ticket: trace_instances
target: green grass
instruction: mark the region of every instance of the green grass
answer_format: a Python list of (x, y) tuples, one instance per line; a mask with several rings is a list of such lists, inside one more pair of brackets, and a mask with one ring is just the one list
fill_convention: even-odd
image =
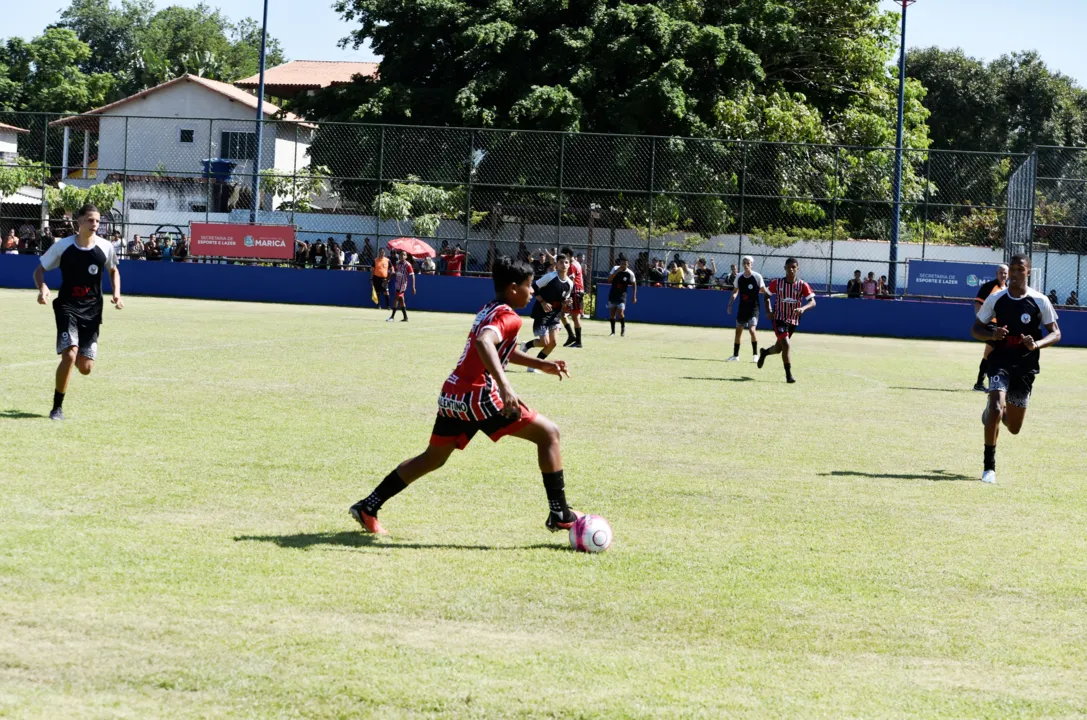
[(376, 541), (357, 533), (345, 510), (403, 458), (425, 447), (440, 385), (462, 349), (470, 317), (416, 313), (409, 324), (386, 324), (378, 311), (132, 298), (123, 314), (107, 309), (98, 367), (90, 378), (73, 377), (63, 424), (47, 421), (55, 362), (53, 315), (28, 292), (0, 291), (0, 717), (588, 717), (1026, 717), (1087, 715), (1087, 462), (1084, 451), (1084, 350), (1047, 350), (1023, 434), (1001, 437), (998, 486), (980, 485), (982, 397), (971, 391), (980, 345), (801, 335), (796, 340), (796, 386), (785, 385), (780, 365), (725, 364), (731, 332), (632, 324), (626, 339), (608, 338), (602, 323), (587, 324), (585, 350), (558, 350), (572, 364), (572, 382), (517, 371), (513, 382), (523, 398), (562, 427), (568, 494), (575, 507), (607, 516), (617, 533), (612, 550), (600, 556), (577, 555), (543, 529), (545, 500), (532, 446), (510, 438), (494, 445), (484, 437), (387, 505), (381, 516), (393, 537)]

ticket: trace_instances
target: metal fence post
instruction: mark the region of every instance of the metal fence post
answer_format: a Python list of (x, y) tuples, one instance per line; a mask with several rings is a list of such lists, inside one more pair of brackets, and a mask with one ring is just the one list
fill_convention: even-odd
[[(469, 251), (469, 240), (471, 228), (472, 183), (474, 172), (475, 130), (473, 129), (469, 131), (469, 142), (467, 162), (467, 182), (464, 227), (464, 248), (466, 255)], [(465, 264), (467, 268), (467, 257)]]
[(558, 182), (558, 200), (557, 205), (558, 211), (557, 215), (556, 236), (556, 243), (561, 246), (562, 211), (563, 212), (564, 195), (563, 191), (564, 183), (564, 173), (566, 133), (564, 131), (561, 136), (560, 147), (559, 169)]
[(930, 151), (926, 156), (925, 183), (924, 207), (923, 216), (922, 251), (922, 261), (926, 256), (927, 241), (929, 218), (929, 208), (930, 198), (932, 153)]
[(376, 255), (381, 245), (382, 200), (383, 186), (383, 170), (385, 135), (385, 125), (381, 125), (379, 138), (378, 177), (378, 193), (376, 198), (375, 239), (374, 254)]
[[(654, 206), (655, 172), (656, 148), (657, 138), (655, 136), (651, 138), (651, 160), (649, 178), (649, 188), (648, 209), (649, 215), (648, 222), (647, 245), (647, 262), (652, 253), (652, 242), (654, 227)], [(647, 281), (647, 278), (642, 279)]]
[[(129, 116), (125, 116), (124, 139), (122, 187), (122, 224), (125, 228), (127, 233), (129, 228), (127, 223), (129, 206), (127, 196), (129, 130)], [(122, 239), (123, 247), (127, 248), (123, 238)]]
[(840, 173), (841, 151), (841, 147), (835, 147), (835, 164), (833, 185), (831, 203), (831, 217), (832, 221), (830, 254), (827, 287), (827, 292), (832, 292), (833, 288), (833, 284), (834, 254), (838, 231), (837, 211), (838, 207), (840, 190)]
[(40, 184), (42, 199), (41, 197), (42, 210), (47, 224), (51, 216), (51, 210), (48, 206), (46, 195), (46, 182), (50, 174), (49, 169), (48, 152), (49, 114), (42, 114), (43, 128), (43, 145), (42, 162), (43, 166)]
[(291, 197), (291, 207), (290, 224), (293, 226), (295, 222), (295, 215), (297, 211), (298, 197), (298, 188), (297, 184), (298, 178), (298, 155), (299, 133), (299, 125), (297, 121), (294, 123), (295, 133), (293, 159), (292, 192)]
[(214, 120), (209, 118), (208, 143), (208, 165), (205, 171), (206, 201), (205, 206), (205, 223), (210, 222), (210, 212), (212, 193), (212, 185), (211, 162), (214, 158), (213, 142)]
[(740, 199), (739, 222), (739, 242), (738, 247), (737, 262), (740, 263), (743, 256), (743, 246), (745, 227), (745, 205), (746, 177), (748, 169), (748, 143), (741, 141), (743, 150), (742, 157), (742, 163), (740, 177)]

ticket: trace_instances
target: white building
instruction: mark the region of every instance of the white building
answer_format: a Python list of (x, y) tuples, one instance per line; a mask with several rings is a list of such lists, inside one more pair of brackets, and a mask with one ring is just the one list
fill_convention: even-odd
[[(82, 167), (72, 162), (62, 167), (61, 180), (81, 187), (108, 180), (124, 180), (127, 189), (124, 211), (128, 222), (139, 222), (134, 215), (152, 211), (156, 222), (184, 225), (191, 220), (204, 220), (208, 213), (228, 209), (221, 204), (231, 197), (235, 202), (250, 184), (256, 167), (257, 135), (255, 119), (257, 99), (253, 94), (224, 83), (189, 74), (81, 115), (61, 119), (49, 125), (64, 129), (66, 158), (73, 158), (72, 142), (82, 143)], [(260, 169), (274, 168), (288, 174), (307, 166), (310, 161), (307, 152), (317, 127), (265, 101)], [(207, 182), (203, 161), (220, 158), (236, 162), (233, 183)], [(261, 206), (271, 208), (273, 199), (266, 197)], [(96, 157), (91, 151), (96, 143)]]
[(0, 124), (0, 163), (13, 163), (18, 156), (18, 135), (29, 133), (29, 130), (1, 123)]

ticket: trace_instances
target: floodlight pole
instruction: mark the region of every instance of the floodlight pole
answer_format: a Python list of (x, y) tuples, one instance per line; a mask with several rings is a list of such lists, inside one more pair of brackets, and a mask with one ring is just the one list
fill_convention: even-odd
[(257, 223), (260, 191), (260, 168), (262, 156), (263, 138), (263, 102), (265, 91), (265, 75), (268, 8), (268, 0), (264, 0), (261, 44), (259, 64), (259, 82), (256, 121), (256, 155), (254, 159), (254, 171), (252, 183), (252, 194), (250, 224)]
[(907, 8), (917, 0), (894, 0), (902, 6), (901, 24), (898, 102), (896, 137), (895, 162), (892, 191), (894, 196), (894, 201), (890, 244), (888, 278), (889, 291), (893, 295), (896, 289), (898, 252), (898, 246), (900, 235), (901, 209), (901, 192), (903, 164), (904, 118), (907, 46), (906, 48)]

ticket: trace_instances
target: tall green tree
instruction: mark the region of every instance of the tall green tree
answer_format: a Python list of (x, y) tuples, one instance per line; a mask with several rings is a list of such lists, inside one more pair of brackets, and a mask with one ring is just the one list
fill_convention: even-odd
[(20, 111), (80, 112), (104, 102), (113, 83), (113, 77), (105, 73), (84, 73), (79, 66), (91, 53), (90, 47), (79, 39), (72, 30), (49, 27), (42, 35), (28, 42), (18, 38), (10, 38), (0, 50), (0, 66), (6, 66), (9, 84), (0, 84), (0, 100), (7, 109)]

